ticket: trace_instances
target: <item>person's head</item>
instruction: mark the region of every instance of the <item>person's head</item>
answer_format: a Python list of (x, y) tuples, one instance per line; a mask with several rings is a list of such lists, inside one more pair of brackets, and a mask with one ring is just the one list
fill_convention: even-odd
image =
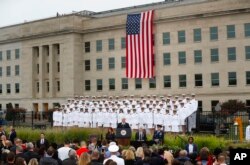
[(91, 154), (91, 160), (98, 160), (100, 155), (99, 156), (99, 151), (97, 150), (93, 150)]
[(194, 139), (191, 135), (188, 139), (188, 141), (191, 145), (193, 143)]
[(14, 163), (15, 159), (15, 154), (13, 152), (9, 152), (7, 155), (7, 162), (10, 163)]
[(187, 155), (187, 151), (185, 150), (180, 150), (179, 155), (179, 157), (186, 157)]
[(122, 118), (122, 123), (125, 123), (126, 122), (126, 118)]
[(15, 165), (26, 165), (26, 163), (25, 159), (21, 157), (17, 157), (16, 162), (15, 160)]
[(166, 161), (167, 159), (167, 162), (172, 162), (174, 158), (172, 153), (170, 151), (166, 151), (165, 149), (164, 154), (164, 156), (163, 156)]
[(160, 131), (162, 127), (162, 125), (157, 125), (157, 130)]
[(79, 160), (79, 165), (87, 165), (91, 162), (90, 155), (86, 152), (85, 152), (81, 154)]
[(49, 147), (47, 150), (47, 154), (50, 156), (54, 156), (53, 155), (55, 151), (53, 147)]
[(65, 140), (64, 142), (64, 146), (67, 147), (71, 146), (70, 145), (70, 141), (69, 140)]
[(41, 133), (40, 136), (41, 139), (44, 139), (45, 138), (45, 134), (43, 133)]
[(219, 154), (217, 161), (219, 164), (225, 163), (226, 162), (226, 158), (224, 154)]
[(75, 159), (77, 156), (77, 154), (75, 150), (73, 149), (71, 149), (68, 154), (68, 155), (70, 159)]
[(108, 130), (109, 133), (113, 133), (114, 132), (112, 127), (109, 127)]
[(125, 155), (125, 160), (134, 160), (135, 158), (134, 152), (132, 150), (128, 149)]
[(32, 151), (34, 150), (34, 146), (32, 142), (27, 143), (27, 147), (26, 145), (27, 149), (27, 150)]
[(114, 155), (119, 151), (119, 147), (117, 146), (115, 142), (111, 142), (109, 145), (108, 149), (112, 155)]
[(201, 160), (207, 160), (209, 155), (209, 149), (207, 147), (203, 147), (202, 149), (201, 147), (200, 154)]
[(1, 138), (2, 141), (6, 141), (7, 139), (5, 135), (2, 135)]
[(15, 138), (14, 142), (16, 146), (21, 146), (22, 144), (22, 140), (18, 138)]
[(81, 147), (85, 147), (86, 149), (87, 145), (85, 141), (81, 141), (80, 144)]
[(142, 147), (138, 147), (135, 153), (136, 157), (138, 157), (143, 158), (144, 156), (143, 148)]
[(32, 158), (32, 160), (31, 158), (28, 164), (29, 165), (39, 165), (38, 162), (38, 160), (36, 158)]
[(22, 153), (23, 152), (23, 148), (20, 146), (16, 146), (16, 154)]

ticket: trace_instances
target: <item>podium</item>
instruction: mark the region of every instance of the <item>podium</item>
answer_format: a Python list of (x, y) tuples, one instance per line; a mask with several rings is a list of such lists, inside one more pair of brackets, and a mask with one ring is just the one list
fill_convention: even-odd
[(128, 146), (130, 145), (131, 133), (131, 128), (117, 128), (116, 131), (116, 140), (119, 146), (120, 145), (124, 146)]

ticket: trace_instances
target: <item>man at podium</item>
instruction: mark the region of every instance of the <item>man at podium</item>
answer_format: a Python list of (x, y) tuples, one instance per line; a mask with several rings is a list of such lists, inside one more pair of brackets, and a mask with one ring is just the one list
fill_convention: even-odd
[(129, 124), (126, 122), (126, 118), (122, 118), (122, 122), (118, 123), (117, 128), (130, 128)]
[(127, 146), (130, 145), (131, 131), (131, 129), (128, 123), (126, 123), (126, 117), (125, 119), (123, 116), (122, 121), (121, 123), (118, 123), (116, 131), (116, 139), (119, 145)]

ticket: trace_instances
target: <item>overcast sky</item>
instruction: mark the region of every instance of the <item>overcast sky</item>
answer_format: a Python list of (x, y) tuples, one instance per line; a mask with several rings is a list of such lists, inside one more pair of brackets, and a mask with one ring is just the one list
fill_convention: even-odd
[(0, 0), (0, 27), (24, 22), (25, 21), (29, 21), (55, 16), (57, 12), (60, 14), (68, 14), (73, 12), (71, 11), (78, 11), (87, 10), (96, 12), (114, 9), (132, 6), (136, 6), (137, 5), (165, 1), (163, 0)]

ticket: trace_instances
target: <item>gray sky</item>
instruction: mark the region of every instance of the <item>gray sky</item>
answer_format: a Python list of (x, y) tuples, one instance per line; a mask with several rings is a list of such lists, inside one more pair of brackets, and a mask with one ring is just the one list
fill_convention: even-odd
[(87, 10), (96, 12), (132, 6), (136, 6), (137, 5), (165, 1), (163, 0), (0, 0), (0, 27), (6, 26), (14, 24), (21, 23), (25, 21), (29, 21), (55, 16), (57, 12), (60, 14), (68, 14), (73, 12), (71, 11), (78, 11)]

